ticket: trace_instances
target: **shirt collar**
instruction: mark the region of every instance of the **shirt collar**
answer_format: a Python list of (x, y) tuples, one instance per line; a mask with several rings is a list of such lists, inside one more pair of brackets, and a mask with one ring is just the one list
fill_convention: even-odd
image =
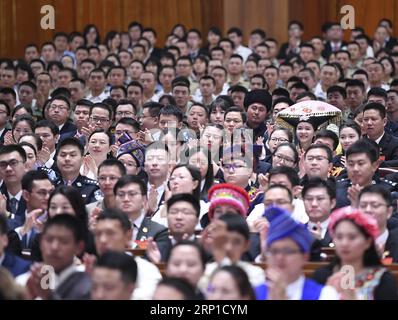
[[(174, 246), (178, 242), (173, 236), (169, 236), (172, 244)], [(193, 243), (196, 239), (196, 238), (195, 234), (193, 234), (187, 239), (185, 240), (193, 241)]]
[(9, 191), (7, 191), (9, 196), (9, 199), (15, 198), (19, 201), (18, 202), (21, 200), (22, 194), (22, 190), (20, 190), (15, 196), (11, 195)]
[(75, 272), (76, 272), (76, 267), (74, 263), (74, 261), (70, 266), (66, 268), (58, 274), (55, 274), (55, 286), (56, 288), (60, 286), (69, 276)]
[(0, 257), (0, 266), (1, 266), (5, 258), (5, 254), (3, 251), (3, 253)]
[(141, 226), (145, 217), (144, 213), (142, 211), (138, 218), (132, 221), (133, 225), (137, 227), (139, 230)]
[(382, 234), (378, 236), (376, 240), (376, 244), (380, 246), (384, 246), (387, 241), (389, 234), (387, 227), (386, 229)]
[[(326, 219), (325, 221), (321, 222), (322, 236), (322, 238), (324, 238), (327, 231), (328, 226), (329, 224), (330, 218)], [(311, 229), (312, 229), (312, 228), (317, 226), (317, 223), (316, 223), (309, 221), (308, 224), (308, 228)]]
[(289, 284), (286, 289), (286, 295), (289, 301), (290, 300), (301, 300), (303, 290), (304, 286), (305, 278), (302, 274), (297, 280)]
[(385, 134), (384, 130), (383, 133), (379, 138), (375, 140), (375, 141), (378, 145)]

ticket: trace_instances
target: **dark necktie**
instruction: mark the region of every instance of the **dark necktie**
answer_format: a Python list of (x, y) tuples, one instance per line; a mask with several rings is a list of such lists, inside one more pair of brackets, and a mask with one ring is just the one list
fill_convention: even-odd
[(13, 215), (15, 215), (17, 211), (18, 201), (16, 198), (11, 198), (10, 201), (10, 210)]

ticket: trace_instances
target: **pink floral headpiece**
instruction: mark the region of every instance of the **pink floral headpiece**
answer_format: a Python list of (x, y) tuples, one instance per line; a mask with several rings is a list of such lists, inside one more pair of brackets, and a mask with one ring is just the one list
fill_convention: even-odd
[(337, 223), (344, 219), (350, 220), (357, 225), (363, 228), (368, 234), (370, 236), (374, 239), (375, 241), (379, 234), (378, 226), (376, 220), (372, 217), (366, 214), (362, 213), (359, 209), (351, 207), (345, 207), (336, 210), (331, 214), (330, 218), (330, 222), (328, 226), (330, 235), (334, 238), (334, 230)]

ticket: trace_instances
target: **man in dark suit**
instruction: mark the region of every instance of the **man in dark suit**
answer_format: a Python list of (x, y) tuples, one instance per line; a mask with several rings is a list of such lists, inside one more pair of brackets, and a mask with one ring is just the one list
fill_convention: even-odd
[(371, 102), (364, 106), (363, 126), (365, 130), (367, 138), (377, 143), (380, 149), (380, 160), (382, 160), (381, 167), (394, 167), (398, 166), (398, 139), (391, 135), (385, 132), (385, 127), (387, 123), (386, 111), (385, 107), (381, 103)]
[(132, 224), (132, 241), (138, 244), (142, 241), (146, 241), (150, 238), (153, 238), (156, 243), (160, 245), (168, 241), (168, 231), (166, 227), (151, 220), (150, 218), (146, 217), (147, 203), (147, 188), (145, 184), (138, 176), (126, 175), (119, 179), (114, 188), (116, 203), (117, 208), (126, 214)]
[(390, 229), (388, 226), (388, 220), (392, 217), (393, 210), (391, 194), (380, 185), (372, 185), (364, 188), (360, 193), (358, 199), (358, 207), (365, 213), (373, 217), (377, 222), (379, 230), (379, 235), (376, 240), (376, 244), (383, 254), (382, 257), (386, 262), (393, 263), (398, 263), (398, 229)]
[(24, 260), (9, 252), (5, 250), (7, 248), (9, 241), (7, 234), (7, 221), (5, 217), (0, 214), (0, 267), (3, 267), (10, 271), (14, 277), (15, 277), (28, 271), (30, 266), (30, 262)]
[(60, 136), (70, 132), (75, 132), (77, 128), (69, 118), (71, 108), (70, 101), (66, 98), (62, 96), (57, 96), (50, 101), (47, 108), (48, 108), (47, 116), (48, 120), (52, 121), (56, 125), (58, 126)]
[(9, 228), (12, 229), (23, 224), (25, 220), (26, 203), (22, 196), (22, 187), (21, 183), (23, 175), (26, 171), (26, 154), (23, 148), (18, 145), (8, 145), (0, 148), (0, 171), (4, 181), (0, 191), (4, 197), (1, 197), (0, 202), (3, 206), (6, 200), (6, 207), (4, 211), (8, 211), (9, 221), (8, 219)]
[(9, 129), (6, 128), (9, 118), (11, 114), (11, 110), (9, 106), (6, 101), (2, 100), (0, 100), (0, 146), (4, 144), (4, 140), (5, 136), (9, 130)]
[(346, 44), (343, 40), (343, 31), (341, 26), (339, 23), (335, 22), (336, 23), (330, 23), (327, 27), (326, 32), (326, 36), (328, 40), (325, 45), (325, 47), (322, 53), (322, 55), (326, 60), (330, 55), (332, 53), (334, 53), (342, 49)]
[[(80, 300), (89, 299), (91, 287), (91, 280), (89, 275), (84, 272), (77, 271), (75, 264), (74, 257), (80, 255), (84, 247), (84, 234), (83, 227), (77, 218), (68, 214), (60, 214), (48, 220), (45, 225), (40, 240), (40, 248), (43, 258), (43, 263), (37, 264), (31, 268), (31, 272), (27, 275), (28, 277), (26, 286), (33, 298), (39, 297), (46, 300)], [(48, 283), (48, 287), (43, 286), (42, 283)], [(47, 278), (53, 279), (49, 284)]]
[[(196, 198), (191, 194), (184, 193), (182, 194), (173, 195), (167, 202), (167, 219), (169, 230), (169, 234), (168, 241), (160, 245), (156, 245), (152, 240), (150, 242), (147, 253), (150, 260), (155, 263), (163, 262), (167, 261), (172, 247), (181, 240), (187, 240), (196, 241), (195, 228), (199, 222), (200, 208), (200, 204), (199, 199)], [(162, 261), (157, 261), (158, 257), (160, 257)]]
[(321, 178), (313, 178), (304, 186), (302, 193), (305, 210), (309, 218), (309, 221), (307, 225), (308, 229), (317, 241), (319, 246), (324, 247), (329, 247), (332, 241), (328, 231), (329, 217), (336, 204), (336, 197), (335, 186), (330, 182), (326, 180), (322, 180)]
[(147, 39), (149, 41), (150, 45), (149, 51), (148, 54), (151, 58), (155, 58), (156, 60), (160, 61), (161, 56), (163, 52), (161, 49), (155, 47), (157, 39), (157, 35), (156, 31), (152, 28), (145, 28), (142, 33), (142, 37)]

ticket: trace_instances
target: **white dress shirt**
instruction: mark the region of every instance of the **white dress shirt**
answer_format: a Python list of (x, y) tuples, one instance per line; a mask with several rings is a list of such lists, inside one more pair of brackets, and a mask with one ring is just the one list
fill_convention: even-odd
[[(297, 279), (297, 280), (292, 283), (289, 284), (286, 289), (286, 295), (288, 300), (301, 300), (304, 286), (305, 279), (304, 274)], [(333, 287), (329, 286), (324, 286), (320, 293), (319, 300), (339, 300), (339, 295), (338, 293)]]
[(133, 232), (132, 239), (133, 241), (137, 240), (141, 240), (140, 239), (136, 239), (137, 237), (137, 235), (141, 227), (143, 220), (144, 222), (145, 215), (143, 211), (136, 220), (131, 221), (132, 223)]
[(378, 236), (376, 240), (376, 244), (379, 246), (384, 247), (387, 241), (389, 234), (389, 232), (387, 228), (386, 229), (382, 234)]
[[(322, 232), (321, 230), (321, 232), (322, 240), (325, 237), (328, 227), (330, 220), (330, 218), (328, 218), (328, 219), (324, 221), (320, 224)], [(308, 224), (308, 229), (310, 230), (314, 228), (315, 227), (317, 227), (317, 223), (316, 223), (309, 221)]]
[[(156, 187), (157, 193), (157, 203), (159, 207), (161, 205), (160, 202), (161, 199), (165, 190), (165, 187), (163, 183), (157, 188)], [(148, 181), (147, 186), (148, 193), (147, 194), (149, 198), (149, 193), (152, 188), (150, 183)]]
[(99, 103), (108, 98), (109, 98), (109, 93), (105, 90), (99, 95), (94, 97), (91, 93), (86, 97), (86, 99), (94, 103)]

